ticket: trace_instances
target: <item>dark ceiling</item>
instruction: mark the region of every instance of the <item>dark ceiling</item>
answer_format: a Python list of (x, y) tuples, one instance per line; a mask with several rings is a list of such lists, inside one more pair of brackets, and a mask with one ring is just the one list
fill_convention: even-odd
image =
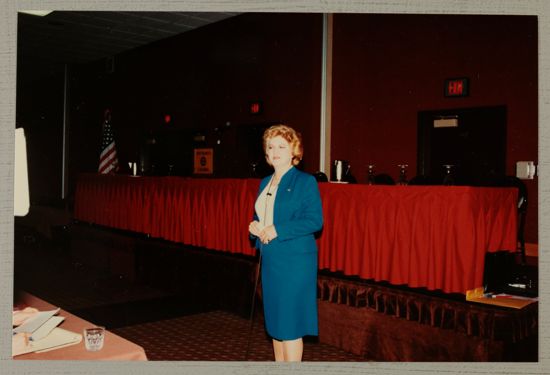
[(222, 20), (240, 14), (225, 12), (121, 12), (99, 11), (55, 11), (43, 17), (19, 13), (18, 22), (18, 60), (25, 60), (30, 58), (52, 63), (84, 63), (115, 55), (121, 52)]

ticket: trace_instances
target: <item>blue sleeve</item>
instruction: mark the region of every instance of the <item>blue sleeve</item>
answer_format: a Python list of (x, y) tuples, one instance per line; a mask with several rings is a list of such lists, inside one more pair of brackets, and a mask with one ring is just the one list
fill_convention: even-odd
[(288, 240), (317, 232), (321, 230), (323, 225), (323, 216), (321, 198), (317, 182), (313, 176), (309, 175), (304, 180), (303, 186), (301, 191), (302, 197), (301, 203), (299, 209), (292, 219), (275, 225), (277, 236), (280, 241)]
[[(254, 240), (258, 237), (250, 233), (250, 231), (247, 233), (249, 234), (249, 238), (250, 240)], [(254, 211), (253, 217), (253, 221), (259, 221), (259, 219), (256, 213)]]

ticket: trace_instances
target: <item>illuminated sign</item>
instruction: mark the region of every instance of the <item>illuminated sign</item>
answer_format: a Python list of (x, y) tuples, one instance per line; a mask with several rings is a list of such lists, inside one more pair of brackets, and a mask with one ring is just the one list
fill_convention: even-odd
[(194, 149), (194, 174), (213, 174), (213, 148), (202, 148), (200, 149)]
[(445, 88), (444, 92), (446, 97), (463, 97), (468, 96), (469, 92), (469, 82), (468, 78), (455, 78), (453, 79), (449, 79), (445, 80)]
[(262, 105), (261, 101), (258, 101), (250, 103), (249, 110), (250, 114), (252, 114), (257, 115), (262, 113)]

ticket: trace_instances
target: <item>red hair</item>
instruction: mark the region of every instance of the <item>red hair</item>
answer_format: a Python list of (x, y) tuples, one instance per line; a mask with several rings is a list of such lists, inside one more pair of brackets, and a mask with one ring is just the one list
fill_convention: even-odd
[[(292, 164), (296, 165), (302, 160), (303, 154), (302, 138), (300, 133), (295, 130), (289, 126), (282, 124), (278, 124), (272, 126), (265, 130), (263, 137), (263, 143), (264, 153), (266, 153), (267, 145), (268, 140), (275, 137), (280, 136), (284, 139), (289, 143), (292, 156)], [(268, 162), (269, 165), (269, 159)]]

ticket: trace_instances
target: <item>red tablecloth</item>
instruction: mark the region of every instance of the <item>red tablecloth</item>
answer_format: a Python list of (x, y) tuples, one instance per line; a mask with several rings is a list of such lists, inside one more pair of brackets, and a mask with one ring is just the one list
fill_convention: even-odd
[(479, 188), (459, 186), (372, 186), (358, 185), (336, 186), (329, 184), (320, 184), (325, 223), (323, 232), (319, 240), (319, 267), (378, 281), (384, 280), (394, 284), (406, 284), (411, 287), (423, 287), (451, 292), (463, 293), (467, 290), (482, 285), (485, 253), (506, 250), (512, 251), (516, 250), (517, 190), (505, 188)]
[[(320, 183), (325, 226), (319, 238), (319, 268), (381, 281), (448, 292), (461, 293), (482, 285), (485, 253), (501, 250), (516, 251), (517, 190), (512, 188), (482, 188), (458, 186), (375, 186)], [(197, 179), (173, 177), (136, 177), (86, 174), (80, 176), (77, 184), (75, 204), (75, 219), (130, 231), (147, 233), (153, 236), (200, 247), (249, 255), (256, 253), (248, 239), (248, 228), (259, 183), (257, 179)]]
[(75, 203), (75, 219), (115, 228), (150, 234), (151, 236), (200, 247), (250, 255), (256, 254), (248, 238), (248, 225), (252, 218), (254, 202), (259, 184), (259, 180), (249, 179), (195, 179), (175, 177), (139, 177), (85, 174), (80, 176), (77, 183)]

